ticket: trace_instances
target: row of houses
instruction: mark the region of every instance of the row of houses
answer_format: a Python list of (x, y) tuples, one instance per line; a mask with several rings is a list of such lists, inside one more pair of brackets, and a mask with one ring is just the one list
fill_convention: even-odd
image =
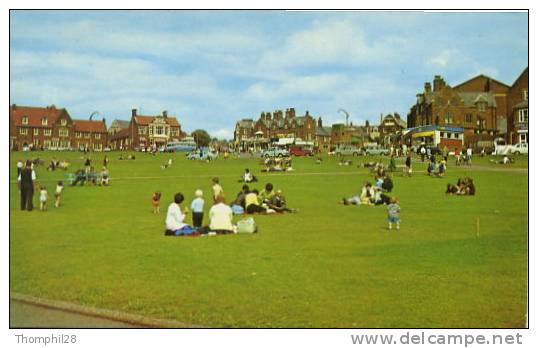
[(10, 149), (15, 150), (26, 148), (45, 149), (83, 149), (97, 151), (103, 151), (106, 147), (116, 150), (145, 148), (155, 146), (160, 147), (170, 141), (184, 138), (186, 134), (181, 130), (181, 126), (176, 117), (170, 116), (164, 110), (161, 115), (138, 115), (136, 109), (132, 109), (131, 121), (114, 120), (108, 130), (105, 119), (97, 120), (74, 119), (65, 108), (58, 108), (54, 105), (43, 107), (32, 107), (13, 104), (10, 108)]
[(387, 144), (391, 141), (391, 137), (406, 128), (406, 123), (398, 113), (390, 114), (385, 116), (381, 115), (379, 125), (370, 125), (368, 121), (363, 126), (340, 123), (325, 127), (321, 117), (313, 117), (307, 110), (303, 116), (296, 116), (295, 108), (288, 108), (284, 110), (276, 110), (272, 112), (262, 112), (258, 119), (247, 118), (237, 121), (234, 132), (234, 145), (241, 150), (262, 149), (281, 138), (292, 138), (311, 143), (318, 149), (325, 152), (332, 148), (347, 144), (353, 144), (361, 146), (365, 143), (376, 142)]

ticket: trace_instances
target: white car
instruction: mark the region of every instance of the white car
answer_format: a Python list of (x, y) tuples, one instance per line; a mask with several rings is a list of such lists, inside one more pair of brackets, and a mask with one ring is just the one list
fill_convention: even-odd
[(528, 143), (518, 143), (510, 148), (510, 153), (517, 155), (522, 154), (528, 154)]

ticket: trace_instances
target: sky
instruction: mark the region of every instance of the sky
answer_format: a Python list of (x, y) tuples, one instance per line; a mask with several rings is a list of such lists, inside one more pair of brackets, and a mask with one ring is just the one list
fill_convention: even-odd
[(261, 112), (295, 107), (298, 117), (308, 111), (313, 117), (321, 117), (326, 126), (345, 120), (339, 109), (347, 110), (353, 124), (378, 123), (381, 115), (396, 112), (405, 117), (425, 83), (440, 74), (451, 85), (456, 85), (476, 75), (483, 74), (511, 85), (528, 64), (528, 13), (482, 13), (380, 12), (192, 11), (10, 11), (10, 104), (65, 107), (73, 118), (88, 118), (92, 112), (98, 111), (97, 119), (106, 118), (108, 126), (115, 119), (129, 120), (133, 108), (146, 115), (161, 114), (163, 110), (176, 117), (187, 133), (199, 128), (206, 129), (214, 137), (231, 140), (236, 122), (243, 118), (258, 118)]

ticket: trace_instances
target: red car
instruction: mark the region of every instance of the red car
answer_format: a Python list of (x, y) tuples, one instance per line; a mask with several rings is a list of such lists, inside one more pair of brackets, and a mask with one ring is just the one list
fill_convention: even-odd
[(313, 154), (312, 150), (303, 148), (296, 146), (294, 147), (290, 147), (289, 150), (290, 154), (294, 156), (312, 156)]

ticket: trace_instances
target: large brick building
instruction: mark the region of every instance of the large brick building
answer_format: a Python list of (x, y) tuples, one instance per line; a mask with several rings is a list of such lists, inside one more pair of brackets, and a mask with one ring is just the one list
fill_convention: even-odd
[(83, 120), (72, 119), (65, 108), (57, 108), (53, 105), (45, 107), (39, 107), (19, 106), (14, 104), (10, 106), (10, 149), (20, 149), (27, 147), (38, 149), (75, 149), (84, 148), (99, 151), (103, 150), (106, 146), (107, 142), (107, 133), (105, 121)]
[(527, 67), (513, 85), (511, 86), (484, 75), (477, 76), (453, 87), (447, 84), (441, 76), (435, 76), (433, 83), (433, 90), (431, 83), (426, 82), (423, 91), (417, 95), (417, 101), (412, 107), (408, 115), (408, 127), (414, 127), (426, 125), (455, 126), (464, 128), (466, 145), (473, 145), (477, 140), (485, 136), (491, 138), (498, 136), (506, 137), (509, 142), (528, 141), (528, 71)]
[(150, 116), (137, 114), (137, 110), (132, 108), (131, 120), (127, 128), (120, 129), (115, 133), (109, 136), (109, 145), (113, 150), (128, 149), (134, 149), (145, 148), (155, 146), (160, 147), (165, 145), (170, 141), (183, 139), (186, 134), (181, 130), (181, 126), (175, 117), (168, 115), (167, 111), (163, 111), (162, 115)]
[(234, 142), (239, 148), (246, 149), (252, 147), (265, 147), (272, 139), (281, 138), (299, 138), (305, 141), (310, 141), (314, 142), (316, 139), (316, 121), (307, 110), (304, 116), (296, 116), (295, 108), (291, 108), (284, 110), (277, 110), (273, 112), (262, 112), (258, 120), (248, 119), (243, 119), (236, 123), (234, 134)]

